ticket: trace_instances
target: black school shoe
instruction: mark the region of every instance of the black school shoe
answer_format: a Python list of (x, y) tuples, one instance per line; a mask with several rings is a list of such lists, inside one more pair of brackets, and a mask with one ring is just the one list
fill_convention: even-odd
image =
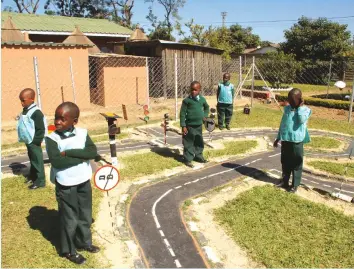
[(208, 161), (206, 159), (202, 158), (196, 158), (195, 161), (201, 163), (207, 163)]
[(40, 188), (44, 188), (44, 186), (40, 186), (33, 184), (28, 187), (30, 190), (35, 190)]
[(287, 190), (291, 189), (290, 188), (290, 186), (288, 182), (281, 181), (279, 184), (276, 184), (277, 187), (286, 189)]
[(289, 192), (292, 193), (296, 193), (298, 188), (296, 187), (291, 187), (290, 189), (289, 187)]
[(187, 167), (194, 168), (194, 165), (190, 162), (185, 162), (185, 164)]
[(100, 248), (96, 246), (92, 245), (88, 247), (78, 248), (77, 247), (77, 251), (86, 251), (92, 253), (98, 253), (100, 250)]
[(81, 254), (77, 253), (75, 254), (64, 254), (63, 257), (64, 257), (70, 261), (76, 264), (80, 265), (84, 263), (85, 263), (86, 259), (87, 258), (84, 258)]
[(228, 125), (226, 125), (226, 129), (229, 130), (230, 130), (230, 126)]

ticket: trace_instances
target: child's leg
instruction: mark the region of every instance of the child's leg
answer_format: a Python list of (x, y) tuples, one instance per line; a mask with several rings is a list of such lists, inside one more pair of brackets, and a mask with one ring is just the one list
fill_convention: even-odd
[(204, 159), (203, 154), (204, 147), (204, 143), (202, 133), (202, 125), (199, 126), (194, 128), (195, 136), (194, 144), (195, 152), (195, 158), (200, 160)]
[(92, 236), (90, 228), (92, 223), (92, 191), (91, 187), (90, 180), (79, 185), (77, 189), (78, 201), (78, 211), (79, 209), (78, 224), (75, 239), (75, 244), (77, 248), (81, 248), (90, 247), (92, 244)]
[(30, 145), (26, 145), (28, 150), (31, 165), (30, 172), (30, 177), (33, 181), (34, 185), (42, 187), (46, 186), (45, 185), (45, 178), (44, 165), (42, 148), (39, 146), (32, 144), (28, 144)]
[(293, 150), (294, 154), (293, 163), (293, 181), (292, 186), (294, 187), (298, 187), (301, 183), (302, 172), (303, 166), (303, 143), (293, 143)]
[(292, 160), (292, 146), (290, 142), (282, 141), (281, 151), (281, 155), (282, 173), (282, 178), (285, 185), (288, 186), (289, 184), (289, 180), (291, 175), (292, 169), (292, 164), (291, 166)]
[(182, 142), (183, 142), (184, 150), (183, 154), (185, 161), (190, 162), (194, 159), (195, 150), (194, 149), (194, 142), (195, 136), (194, 131), (192, 127), (188, 126), (187, 129), (188, 129), (188, 133), (185, 135), (183, 135)]
[(227, 105), (225, 109), (225, 122), (226, 126), (229, 126), (230, 124), (233, 113), (233, 105), (231, 104), (229, 105)]
[(75, 235), (78, 223), (78, 211), (77, 186), (63, 186), (56, 182), (56, 193), (58, 204), (60, 224), (60, 254), (76, 254), (76, 248), (74, 242)]
[(225, 115), (225, 106), (224, 108), (223, 104), (218, 103), (217, 106), (218, 122), (218, 124), (219, 128), (223, 128), (224, 117)]

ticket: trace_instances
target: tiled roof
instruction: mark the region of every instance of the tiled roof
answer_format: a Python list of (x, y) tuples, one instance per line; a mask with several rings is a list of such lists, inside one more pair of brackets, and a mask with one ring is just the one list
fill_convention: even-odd
[(56, 47), (92, 47), (92, 45), (86, 44), (76, 44), (62, 43), (44, 42), (20, 42), (12, 41), (9, 41), (5, 42), (1, 42), (1, 45), (20, 46), (37, 46)]
[(134, 32), (129, 29), (112, 22), (105, 19), (93, 19), (87, 18), (69, 17), (50, 15), (44, 15), (28, 14), (8, 12), (2, 12), (1, 21), (2, 28), (8, 16), (11, 16), (13, 21), (17, 28), (23, 31), (33, 31), (56, 32), (72, 32), (75, 28), (76, 25), (79, 26), (83, 33), (110, 34), (120, 34), (129, 36)]

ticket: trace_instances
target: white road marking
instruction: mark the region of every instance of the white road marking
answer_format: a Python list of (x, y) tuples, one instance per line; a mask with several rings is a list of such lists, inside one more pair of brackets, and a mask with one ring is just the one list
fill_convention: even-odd
[[(311, 183), (319, 185), (320, 183), (313, 181), (309, 180)], [(303, 177), (303, 179), (304, 179), (304, 178)], [(307, 179), (306, 178), (306, 180), (307, 180)]]
[(194, 183), (198, 182), (200, 179), (195, 179), (197, 180), (191, 181)]
[(184, 185), (188, 185), (192, 183), (193, 182), (188, 182), (184, 183)]
[[(345, 190), (342, 189), (341, 192), (351, 193), (354, 194), (354, 192)], [(333, 188), (336, 190), (340, 191), (340, 189), (338, 188)]]
[(181, 268), (182, 267), (178, 259), (176, 259), (175, 262), (177, 268)]
[(156, 226), (158, 229), (162, 227), (160, 225), (158, 219), (156, 215), (156, 206), (159, 201), (160, 201), (173, 190), (171, 189), (167, 191), (164, 194), (158, 198), (153, 205), (152, 210), (152, 214), (155, 221)]
[(280, 153), (278, 153), (273, 155), (267, 156), (270, 158), (280, 155), (282, 154)]
[(171, 256), (175, 257), (175, 254), (167, 239), (165, 237), (164, 242), (170, 252)]
[(330, 185), (324, 184), (322, 185), (326, 187), (332, 187)]
[(164, 237), (165, 237), (165, 236), (162, 230), (159, 230), (161, 236)]
[(174, 188), (177, 189), (178, 189), (182, 187), (181, 185), (176, 187)]

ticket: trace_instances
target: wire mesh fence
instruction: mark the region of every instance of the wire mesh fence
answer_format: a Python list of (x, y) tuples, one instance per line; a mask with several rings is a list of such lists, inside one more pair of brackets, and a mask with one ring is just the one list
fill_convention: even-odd
[(265, 58), (254, 58), (255, 70), (252, 70), (253, 62), (249, 59), (245, 62), (239, 57), (228, 61), (222, 60), (205, 61), (204, 59), (184, 58), (154, 58), (112, 54), (100, 54), (78, 59), (75, 55), (65, 57), (24, 57), (20, 55), (16, 58), (2, 59), (2, 121), (14, 123), (16, 117), (22, 110), (18, 97), (20, 90), (29, 87), (35, 89), (37, 93), (37, 101), (48, 118), (52, 120), (55, 108), (63, 101), (77, 102), (84, 116), (91, 119), (86, 121), (87, 128), (95, 128), (96, 124), (104, 125), (103, 117), (98, 114), (110, 111), (122, 116), (122, 105), (126, 105), (129, 122), (139, 122), (144, 116), (144, 106), (148, 106), (150, 119), (161, 119), (164, 113), (169, 113), (173, 117), (178, 116), (182, 100), (188, 96), (191, 82), (196, 79), (201, 82), (203, 95), (211, 102), (211, 106), (215, 106), (217, 86), (222, 79), (222, 74), (226, 72), (231, 73), (232, 82), (237, 86), (241, 85), (243, 90), (251, 89), (253, 84), (254, 90), (282, 90), (286, 91), (293, 87), (297, 87), (305, 91), (322, 91), (338, 89), (334, 86), (334, 81), (341, 80), (351, 85), (354, 73), (353, 64), (347, 61), (316, 62), (316, 63), (292, 61), (276, 61)]

